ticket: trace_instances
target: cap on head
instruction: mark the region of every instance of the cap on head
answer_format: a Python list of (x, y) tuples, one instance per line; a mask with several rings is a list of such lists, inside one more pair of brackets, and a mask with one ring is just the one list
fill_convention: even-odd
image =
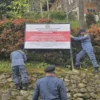
[(21, 44), (19, 47), (19, 49), (24, 49), (24, 44)]
[(86, 32), (86, 30), (84, 29), (80, 29), (78, 33), (79, 36), (81, 33), (82, 32)]
[(56, 65), (55, 67), (55, 65), (51, 65), (47, 67), (44, 71), (48, 73), (56, 71), (55, 70)]

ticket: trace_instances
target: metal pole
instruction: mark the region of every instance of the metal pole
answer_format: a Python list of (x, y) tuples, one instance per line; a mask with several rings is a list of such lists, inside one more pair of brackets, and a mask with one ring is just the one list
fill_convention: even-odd
[(75, 69), (74, 68), (73, 56), (72, 45), (70, 45), (71, 46), (70, 53), (71, 58), (70, 56), (71, 62), (71, 70)]
[[(71, 48), (70, 46), (70, 53), (71, 65), (71, 70), (75, 69), (74, 68), (73, 58), (72, 45), (70, 43)], [(66, 15), (67, 23), (69, 23), (68, 13), (68, 9), (66, 5)], [(70, 30), (70, 32), (71, 32), (71, 31)]]

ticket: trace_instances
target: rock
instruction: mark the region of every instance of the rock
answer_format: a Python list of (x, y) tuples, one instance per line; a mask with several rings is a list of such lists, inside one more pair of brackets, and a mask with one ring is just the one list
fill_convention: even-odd
[(23, 96), (16, 96), (16, 100), (25, 100), (25, 97)]
[(10, 100), (11, 94), (8, 92), (3, 92), (1, 96), (1, 100)]
[(66, 87), (71, 83), (68, 82), (64, 82), (65, 87)]
[(81, 75), (80, 75), (83, 80), (86, 76), (86, 73), (81, 73)]
[(71, 84), (76, 84), (77, 82), (78, 81), (72, 79), (70, 80)]
[(27, 95), (28, 97), (28, 91), (21, 90), (20, 93), (21, 95), (26, 97)]
[(12, 93), (12, 96), (16, 96), (20, 95), (19, 91), (12, 91), (11, 95)]
[(83, 94), (79, 93), (77, 93), (72, 96), (74, 97), (76, 98), (77, 97), (83, 97)]
[(69, 79), (65, 78), (64, 81), (69, 83), (71, 81)]
[(99, 79), (99, 75), (95, 75), (94, 78), (98, 80)]
[(74, 99), (77, 100), (85, 100), (82, 98), (76, 98), (78, 99)]
[(9, 85), (12, 89), (13, 88), (15, 87), (14, 83), (9, 83)]
[[(100, 100), (100, 75), (98, 74), (95, 75), (90, 73), (86, 73), (89, 71), (83, 71), (77, 70), (79, 71), (74, 70), (76, 71), (70, 71), (66, 72), (66, 75), (59, 75), (59, 79), (60, 77), (63, 81), (64, 80), (65, 87), (67, 91), (67, 95), (69, 99), (70, 100)], [(7, 74), (1, 74), (0, 77), (0, 100), (30, 100), (32, 99), (33, 89), (35, 85), (36, 80), (40, 78), (40, 77), (44, 77), (43, 76), (42, 72), (41, 74), (37, 74), (37, 75), (33, 73), (33, 74), (30, 75), (30, 78), (31, 82), (30, 82), (28, 91), (20, 90), (21, 91), (14, 89), (14, 82), (12, 82), (12, 80), (11, 75)]]
[(80, 83), (78, 85), (79, 88), (83, 88), (86, 87), (86, 84)]
[(32, 100), (32, 95), (30, 95), (29, 97), (28, 95), (28, 100)]
[(87, 99), (85, 100), (89, 99), (90, 100), (90, 96), (91, 97), (89, 93), (85, 93), (84, 95), (84, 99)]
[(8, 82), (12, 82), (12, 78), (8, 78), (7, 80)]
[(73, 69), (72, 72), (72, 74), (79, 75), (80, 74), (79, 70), (77, 70)]
[(87, 91), (90, 92), (94, 92), (95, 91), (95, 87), (87, 87)]
[(80, 88), (79, 91), (81, 93), (87, 93), (87, 89), (85, 88)]
[(90, 93), (90, 96), (95, 99), (96, 97), (96, 95), (94, 93)]
[(38, 77), (35, 73), (33, 76), (33, 78), (37, 78)]
[(0, 83), (0, 88), (4, 87), (4, 84), (2, 83)]
[(6, 78), (6, 75), (5, 74), (1, 74), (0, 76), (0, 80)]
[(87, 82), (85, 78), (84, 80), (83, 78), (82, 83), (87, 84)]
[(82, 79), (77, 75), (71, 75), (70, 78), (70, 80), (74, 80), (79, 81)]
[(67, 93), (68, 98), (72, 97), (71, 96), (71, 94), (69, 93)]
[(2, 82), (3, 84), (7, 83), (7, 79), (2, 79), (2, 81), (0, 81), (0, 85)]

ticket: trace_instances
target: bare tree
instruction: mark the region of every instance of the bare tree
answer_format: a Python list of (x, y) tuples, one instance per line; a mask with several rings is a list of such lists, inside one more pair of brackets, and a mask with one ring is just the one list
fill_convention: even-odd
[(84, 27), (83, 28), (85, 27), (84, 16), (84, 0), (79, 0), (79, 15), (80, 27)]
[(43, 4), (44, 3), (40, 2), (40, 9), (42, 19), (43, 17), (43, 7), (42, 9), (43, 5)]

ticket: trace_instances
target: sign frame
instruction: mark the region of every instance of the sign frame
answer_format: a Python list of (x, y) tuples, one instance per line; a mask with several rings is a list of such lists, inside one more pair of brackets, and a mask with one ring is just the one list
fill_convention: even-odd
[[(28, 49), (26, 50), (31, 49), (71, 49), (71, 38), (69, 44), (69, 48), (66, 48), (66, 45), (65, 48), (59, 48), (61, 47), (57, 48), (28, 48), (25, 46), (26, 44), (25, 43), (26, 33), (26, 29), (27, 25), (33, 25), (31, 24), (36, 25), (68, 25), (69, 27), (69, 36), (71, 34), (71, 25), (68, 23), (59, 23), (61, 24), (57, 23), (52, 23), (54, 24), (50, 23), (51, 24), (47, 23), (43, 24), (45, 23), (42, 24), (35, 24), (33, 23), (29, 24), (31, 23), (26, 23), (25, 26), (25, 30), (24, 34), (25, 32), (24, 38), (24, 49)], [(71, 37), (69, 37), (69, 38), (70, 38)]]

